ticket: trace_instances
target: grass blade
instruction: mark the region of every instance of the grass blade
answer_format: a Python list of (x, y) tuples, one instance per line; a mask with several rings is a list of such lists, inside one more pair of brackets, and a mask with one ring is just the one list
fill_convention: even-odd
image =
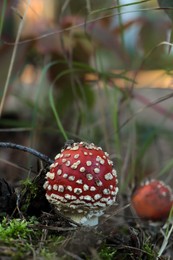
[(60, 130), (66, 142), (68, 139), (67, 135), (64, 129), (58, 114), (57, 110), (55, 106), (55, 104), (53, 96), (53, 88), (50, 88), (49, 94), (49, 98), (50, 104), (56, 120), (58, 127)]

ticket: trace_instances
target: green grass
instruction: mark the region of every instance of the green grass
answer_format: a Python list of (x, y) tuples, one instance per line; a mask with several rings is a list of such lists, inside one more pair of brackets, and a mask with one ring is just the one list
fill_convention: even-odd
[(7, 0), (4, 0), (3, 3), (1, 12), (1, 16), (0, 17), (1, 17), (0, 22), (0, 38), (1, 40), (2, 33), (4, 22), (5, 16), (5, 12), (7, 4)]

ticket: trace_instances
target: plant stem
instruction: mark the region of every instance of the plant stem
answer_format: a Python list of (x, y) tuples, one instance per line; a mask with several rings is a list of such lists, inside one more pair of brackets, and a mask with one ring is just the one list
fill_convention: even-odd
[(25, 11), (23, 16), (23, 20), (21, 20), (18, 30), (13, 51), (12, 54), (12, 55), (9, 67), (7, 76), (3, 92), (1, 101), (0, 102), (0, 117), (1, 117), (4, 105), (8, 90), (10, 80), (12, 72), (14, 65), (16, 55), (17, 51), (17, 49), (20, 38), (24, 24), (26, 15), (29, 7), (30, 1), (31, 0), (28, 0), (27, 5), (27, 7)]
[(173, 231), (173, 223), (167, 235), (165, 235), (163, 242), (158, 254), (157, 259), (157, 260), (160, 259), (160, 258), (163, 253), (163, 252), (166, 248), (169, 241), (169, 239), (171, 235), (171, 234)]
[(14, 143), (4, 142), (0, 142), (0, 148), (9, 148), (18, 150), (29, 153), (40, 159), (45, 162), (49, 164), (52, 164), (53, 162), (54, 161), (47, 156), (41, 153), (36, 150), (35, 149), (20, 145)]
[(1, 39), (2, 33), (4, 21), (5, 15), (6, 6), (7, 4), (7, 0), (4, 0), (2, 7), (1, 15), (0, 22), (0, 41)]

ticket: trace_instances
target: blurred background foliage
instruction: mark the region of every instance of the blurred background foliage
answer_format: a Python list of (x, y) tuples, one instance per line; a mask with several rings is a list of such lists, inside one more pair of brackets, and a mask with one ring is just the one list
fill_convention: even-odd
[[(26, 1), (18, 0), (1, 0), (0, 5), (0, 83), (1, 110), (0, 127), (0, 141), (13, 142), (33, 147), (53, 158), (63, 145), (66, 139), (84, 140), (93, 142), (107, 150), (119, 169), (121, 190), (128, 185), (133, 185), (146, 177), (159, 177), (171, 182), (172, 163), (172, 150), (173, 146), (172, 133), (173, 116), (171, 99), (165, 98), (164, 102), (160, 103), (160, 98), (171, 93), (172, 81), (167, 84), (166, 89), (162, 89), (163, 82), (159, 75), (156, 79), (160, 84), (160, 89), (154, 88), (155, 81), (145, 84), (142, 89), (136, 80), (138, 74), (148, 71), (162, 70), (162, 74), (171, 77), (173, 68), (171, 48), (168, 43), (172, 40), (172, 17), (167, 8), (172, 7), (171, 1), (161, 1), (150, 0), (146, 1), (80, 0), (76, 1), (70, 0), (49, 0)], [(10, 151), (0, 150), (0, 166), (2, 175), (14, 182), (36, 171), (36, 164), (35, 159), (16, 151)], [(15, 43), (21, 24), (22, 28), (19, 41)], [(16, 47), (16, 54), (13, 61), (12, 56)], [(9, 82), (5, 92), (5, 86), (9, 77)], [(150, 77), (145, 74), (144, 81)], [(165, 2), (167, 6), (164, 13)], [(10, 65), (12, 69), (10, 74)]]

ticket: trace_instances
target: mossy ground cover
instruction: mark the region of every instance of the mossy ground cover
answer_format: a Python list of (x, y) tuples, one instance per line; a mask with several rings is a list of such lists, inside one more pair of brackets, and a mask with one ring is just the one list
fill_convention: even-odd
[[(40, 210), (36, 211), (36, 206), (42, 197), (37, 197), (37, 189), (33, 189), (31, 193), (27, 192), (31, 187), (31, 181), (23, 181), (21, 187), (21, 199), (17, 204), (11, 216), (6, 214), (1, 216), (0, 229), (0, 251), (1, 257), (7, 257), (7, 259), (72, 259), (101, 259), (105, 260), (122, 259), (169, 259), (172, 255), (172, 246), (171, 215), (167, 221), (158, 223), (153, 223), (149, 221), (143, 221), (133, 215), (130, 205), (124, 200), (124, 207), (117, 205), (111, 206), (100, 219), (98, 225), (94, 227), (76, 225), (59, 213), (55, 212), (53, 208), (44, 208), (45, 212)], [(37, 176), (32, 182), (33, 188), (37, 183), (40, 191), (39, 184), (40, 180)], [(27, 207), (23, 207), (26, 199)]]

